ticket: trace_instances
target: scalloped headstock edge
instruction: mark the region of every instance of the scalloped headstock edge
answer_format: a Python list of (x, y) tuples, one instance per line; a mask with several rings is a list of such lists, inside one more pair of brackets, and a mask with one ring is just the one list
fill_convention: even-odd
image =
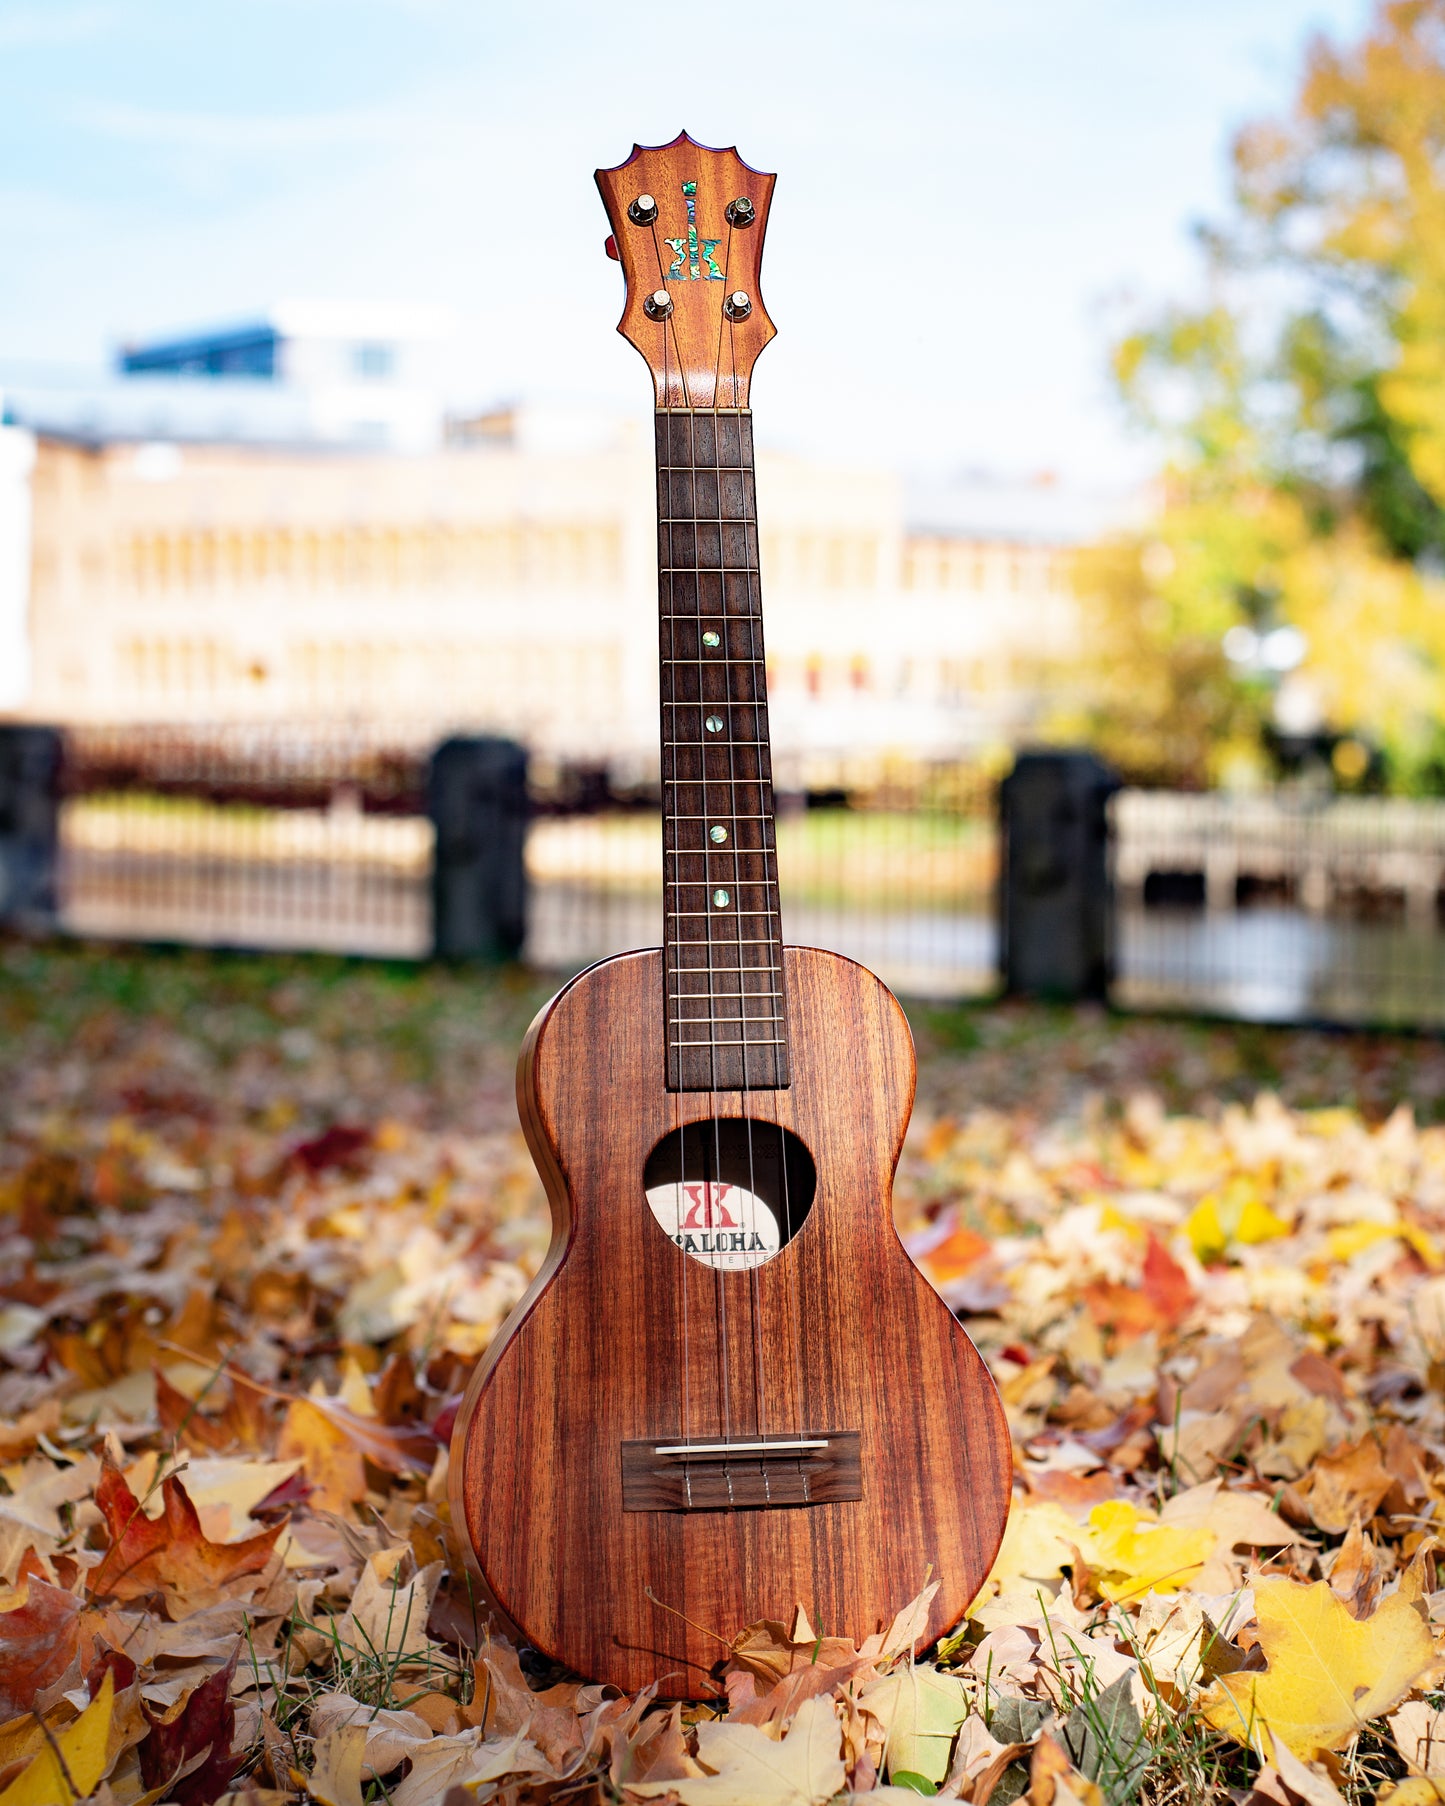
[[(707, 148), (682, 131), (670, 144), (648, 147), (637, 145), (622, 164), (595, 172), (626, 282), (626, 303), (617, 329), (639, 351), (653, 373), (657, 409), (747, 409), (753, 364), (775, 331), (762, 299), (758, 274), (775, 176), (749, 167), (733, 148)], [(641, 196), (651, 197), (657, 210), (655, 219), (641, 221), (628, 211)], [(739, 199), (752, 203), (752, 224), (733, 224), (728, 211)], [(727, 303), (737, 294), (746, 298), (747, 311)], [(665, 295), (671, 307), (658, 307), (652, 297)]]

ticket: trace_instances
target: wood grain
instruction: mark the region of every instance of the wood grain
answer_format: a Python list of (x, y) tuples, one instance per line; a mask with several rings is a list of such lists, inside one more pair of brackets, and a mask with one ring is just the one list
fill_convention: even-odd
[[(990, 1567), (1005, 1522), (1012, 1471), (1007, 1430), (995, 1387), (970, 1340), (904, 1252), (892, 1223), (889, 1192), (913, 1097), (914, 1061), (907, 1023), (890, 992), (862, 968), (834, 954), (786, 949), (793, 1076), (789, 1091), (718, 1095), (719, 1113), (780, 1123), (801, 1137), (817, 1165), (817, 1193), (808, 1218), (776, 1258), (752, 1272), (718, 1273), (678, 1251), (649, 1212), (640, 1179), (650, 1150), (673, 1128), (711, 1115), (708, 1095), (665, 1090), (661, 955), (656, 950), (609, 959), (571, 982), (533, 1024), (518, 1070), (523, 1125), (552, 1202), (555, 1236), (546, 1264), (475, 1375), (457, 1424), (451, 1466), (453, 1519), (466, 1530), (488, 1590), (539, 1649), (586, 1675), (632, 1689), (657, 1680), (665, 1696), (708, 1696), (725, 1637), (762, 1616), (785, 1618), (800, 1601), (820, 1628), (860, 1638), (884, 1626), (932, 1574), (942, 1582), (927, 1629), (935, 1637), (960, 1619)], [(783, 1509), (624, 1511), (620, 1447), (631, 1440), (797, 1433), (815, 1425), (859, 1432), (862, 1499)]]
[[(717, 149), (699, 145), (684, 132), (667, 146), (635, 147), (623, 164), (595, 172), (628, 288), (618, 331), (641, 353), (653, 373), (657, 408), (707, 409), (747, 407), (753, 364), (775, 331), (762, 300), (759, 276), (763, 243), (775, 176), (750, 168), (733, 148)], [(717, 279), (706, 260), (688, 261), (679, 279), (668, 278), (678, 255), (668, 240), (685, 242), (689, 222), (683, 183), (695, 183), (694, 214), (698, 243), (716, 241)], [(644, 192), (655, 198), (660, 212), (654, 225), (637, 225), (628, 216), (628, 206)], [(726, 209), (736, 198), (750, 198), (757, 212), (753, 225), (735, 231), (727, 222)], [(745, 320), (731, 321), (724, 312), (724, 299), (737, 290), (748, 294), (753, 309)], [(654, 321), (644, 311), (648, 295), (664, 290), (674, 303), (670, 318)]]

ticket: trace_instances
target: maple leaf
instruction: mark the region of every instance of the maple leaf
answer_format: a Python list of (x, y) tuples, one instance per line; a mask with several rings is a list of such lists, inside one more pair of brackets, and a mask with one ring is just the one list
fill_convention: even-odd
[(1200, 1706), (1206, 1721), (1241, 1742), (1253, 1742), (1266, 1757), (1269, 1749), (1260, 1742), (1266, 1727), (1297, 1755), (1308, 1760), (1320, 1751), (1342, 1748), (1366, 1723), (1390, 1711), (1436, 1663), (1430, 1631), (1415, 1608), (1397, 1595), (1386, 1599), (1369, 1619), (1355, 1620), (1324, 1580), (1305, 1586), (1282, 1577), (1259, 1581), (1254, 1589), (1259, 1641), (1268, 1665), (1263, 1673), (1243, 1671), (1220, 1676)]
[(0, 1722), (32, 1709), (36, 1693), (59, 1677), (78, 1653), (80, 1601), (72, 1594), (32, 1575), (12, 1595), (0, 1596)]
[(177, 1477), (169, 1476), (162, 1481), (163, 1513), (155, 1521), (146, 1516), (119, 1469), (105, 1460), (95, 1494), (110, 1540), (102, 1561), (87, 1577), (90, 1596), (127, 1601), (159, 1592), (173, 1618), (239, 1594), (254, 1591), (255, 1579), (269, 1562), (283, 1526), (279, 1524), (239, 1543), (213, 1543), (205, 1536), (196, 1510)]

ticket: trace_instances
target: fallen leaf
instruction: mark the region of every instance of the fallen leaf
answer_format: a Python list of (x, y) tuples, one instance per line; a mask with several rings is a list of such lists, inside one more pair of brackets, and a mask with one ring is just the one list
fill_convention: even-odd
[(1356, 1517), (1368, 1523), (1395, 1480), (1383, 1461), (1374, 1435), (1367, 1435), (1355, 1442), (1316, 1456), (1308, 1473), (1294, 1488), (1306, 1504), (1313, 1522), (1322, 1530), (1336, 1534), (1345, 1532)]
[(53, 1586), (37, 1576), (29, 1576), (12, 1595), (0, 1595), (0, 1723), (31, 1709), (38, 1691), (57, 1680), (77, 1654), (81, 1603), (72, 1593)]
[(197, 1513), (177, 1477), (162, 1480), (162, 1515), (154, 1520), (148, 1518), (118, 1469), (106, 1461), (96, 1491), (96, 1503), (105, 1522), (110, 1542), (103, 1559), (87, 1578), (91, 1597), (127, 1601), (160, 1593), (174, 1618), (242, 1592), (254, 1592), (257, 1578), (270, 1560), (281, 1529), (279, 1525), (238, 1543), (213, 1543), (204, 1536)]
[(672, 1792), (686, 1806), (819, 1806), (842, 1788), (847, 1774), (841, 1755), (841, 1732), (832, 1700), (816, 1698), (804, 1702), (783, 1738), (775, 1739), (756, 1726), (704, 1721), (697, 1726), (697, 1761), (707, 1772), (696, 1778), (630, 1783), (627, 1792), (647, 1799)]
[(909, 1664), (863, 1688), (858, 1700), (862, 1709), (879, 1719), (885, 1734), (884, 1763), (890, 1778), (900, 1770), (920, 1774), (934, 1784), (942, 1783), (949, 1770), (954, 1740), (971, 1707), (971, 1692), (961, 1677), (925, 1664)]
[(1322, 1750), (1341, 1748), (1367, 1723), (1389, 1712), (1434, 1665), (1436, 1655), (1429, 1631), (1412, 1607), (1397, 1597), (1387, 1598), (1369, 1619), (1356, 1621), (1323, 1581), (1306, 1586), (1281, 1577), (1258, 1581), (1254, 1593), (1260, 1644), (1268, 1665), (1264, 1674), (1244, 1671), (1220, 1676), (1201, 1704), (1206, 1722), (1266, 1754), (1265, 1731), (1274, 1733), (1298, 1756), (1308, 1760)]
[(164, 1714), (153, 1715), (142, 1701), (142, 1710), (151, 1730), (139, 1747), (140, 1772), (148, 1788), (162, 1788), (174, 1806), (207, 1806), (224, 1791), (242, 1762), (231, 1754), (236, 1721), (231, 1689), (239, 1655), (238, 1645), (225, 1665)]
[(107, 1673), (99, 1693), (74, 1722), (55, 1734), (53, 1745), (49, 1740), (0, 1795), (0, 1806), (69, 1806), (91, 1794), (100, 1782), (108, 1762), (114, 1698), (113, 1678)]
[(318, 1806), (364, 1806), (361, 1784), (367, 1733), (362, 1724), (347, 1724), (318, 1736), (313, 1750), (313, 1768), (308, 1776), (293, 1769), (292, 1778), (298, 1786), (304, 1786), (310, 1799)]

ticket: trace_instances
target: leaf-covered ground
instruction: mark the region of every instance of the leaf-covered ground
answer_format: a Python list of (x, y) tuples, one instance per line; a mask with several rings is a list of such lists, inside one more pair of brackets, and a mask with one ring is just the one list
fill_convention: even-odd
[(930, 1652), (912, 1643), (914, 1601), (889, 1626), (813, 1626), (791, 1598), (736, 1635), (711, 1708), (683, 1712), (558, 1673), (481, 1625), (445, 1507), (446, 1440), (465, 1376), (543, 1255), (546, 1215), (511, 1114), (511, 1065), (539, 980), (346, 964), (5, 945), (0, 964), (0, 1806), (237, 1800), (461, 1806), (476, 1799), (815, 1803), (841, 1796), (1035, 1802), (1445, 1800), (1445, 1581), (1437, 1588), (1435, 1519), (1445, 1487), (1445, 1055), (1436, 1042), (1139, 1021), (1014, 1006), (919, 1012), (920, 1106), (899, 1179), (899, 1226), (923, 1267), (967, 1320), (1003, 1388), (1017, 1444), (1015, 1508), (996, 1570), (958, 1634)]

